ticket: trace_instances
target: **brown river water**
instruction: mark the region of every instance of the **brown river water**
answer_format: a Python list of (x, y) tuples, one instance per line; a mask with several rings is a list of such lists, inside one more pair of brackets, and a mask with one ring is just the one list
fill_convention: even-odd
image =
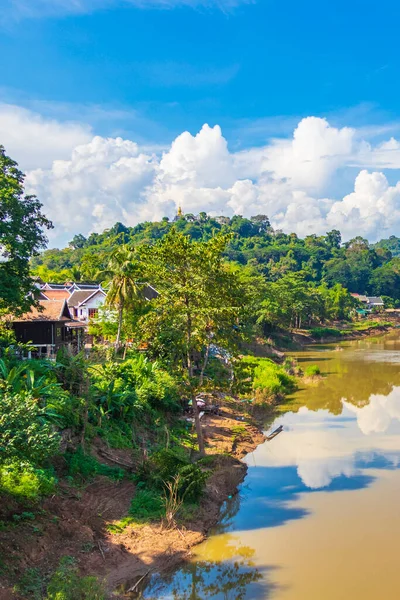
[(192, 560), (166, 579), (153, 576), (141, 597), (147, 599), (212, 600), (399, 600), (400, 593), (400, 330), (382, 337), (342, 343), (339, 351), (336, 346), (316, 346), (296, 355), (300, 365), (318, 364), (324, 376), (318, 383), (303, 386), (281, 409), (280, 415), (267, 427), (270, 431), (282, 424), (284, 430), (271, 441), (264, 443), (245, 459), (250, 468), (238, 495), (223, 508), (221, 522), (207, 541), (195, 548)]

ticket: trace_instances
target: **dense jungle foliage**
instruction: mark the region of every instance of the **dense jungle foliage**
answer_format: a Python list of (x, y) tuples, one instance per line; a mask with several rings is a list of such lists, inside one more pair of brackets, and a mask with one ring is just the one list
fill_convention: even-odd
[(207, 241), (217, 232), (233, 234), (224, 252), (225, 259), (253, 269), (266, 277), (268, 281), (277, 281), (285, 274), (301, 272), (308, 283), (318, 284), (324, 283), (329, 287), (340, 284), (351, 292), (386, 296), (396, 301), (400, 301), (400, 240), (394, 236), (372, 245), (360, 236), (342, 244), (340, 232), (334, 230), (323, 236), (310, 235), (302, 239), (295, 234), (276, 231), (271, 227), (267, 216), (260, 215), (247, 219), (240, 216), (228, 217), (212, 217), (201, 213), (197, 216), (188, 214), (171, 222), (166, 218), (159, 222), (145, 222), (131, 228), (119, 223), (100, 234), (94, 232), (87, 238), (77, 234), (70, 243), (68, 248), (47, 250), (32, 260), (33, 272), (44, 280), (63, 282), (67, 279), (99, 281), (98, 273), (105, 268), (111, 253), (116, 246), (127, 244), (134, 247), (144, 244), (152, 244), (166, 235), (173, 227), (194, 241)]

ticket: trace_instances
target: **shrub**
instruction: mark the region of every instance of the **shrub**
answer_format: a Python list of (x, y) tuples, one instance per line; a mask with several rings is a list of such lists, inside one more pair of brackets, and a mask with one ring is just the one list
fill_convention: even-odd
[(138, 489), (132, 501), (129, 512), (130, 516), (136, 521), (146, 521), (160, 519), (163, 515), (164, 506), (163, 505), (163, 500), (159, 491), (144, 489)]
[(80, 577), (75, 561), (71, 556), (66, 556), (61, 559), (59, 566), (50, 579), (47, 589), (47, 594), (44, 600), (105, 600), (106, 596), (103, 588), (95, 577)]
[(121, 363), (109, 362), (91, 368), (92, 390), (95, 402), (100, 415), (108, 418), (131, 423), (134, 418), (139, 416), (143, 418), (143, 413), (154, 414), (154, 411), (162, 411), (175, 412), (179, 410), (179, 398), (178, 387), (173, 377), (159, 367), (158, 363), (151, 363), (143, 355), (138, 355)]
[(164, 449), (154, 453), (151, 457), (152, 469), (157, 472), (157, 476), (161, 479), (162, 482), (172, 479), (181, 469), (189, 464), (189, 460), (187, 456), (184, 452), (179, 452), (176, 450), (168, 449)]
[(339, 330), (334, 328), (322, 327), (316, 327), (309, 330), (312, 337), (316, 339), (320, 339), (330, 337), (340, 337), (343, 333)]
[(189, 464), (189, 460), (184, 452), (180, 452), (170, 449), (164, 449), (152, 454), (148, 460), (144, 462), (137, 472), (135, 478), (138, 483), (144, 485), (161, 490), (166, 481), (171, 481), (178, 473), (181, 468)]
[(82, 421), (82, 415), (85, 405), (85, 401), (81, 398), (72, 396), (67, 392), (61, 389), (46, 400), (46, 407), (45, 405), (44, 413), (49, 422), (54, 423), (59, 429), (72, 428), (80, 428)]
[(198, 502), (203, 493), (209, 473), (202, 470), (198, 464), (192, 464), (185, 453), (169, 449), (156, 452), (145, 462), (135, 477), (138, 484), (139, 490), (132, 502), (130, 513), (135, 519), (144, 520), (149, 520), (165, 516), (163, 512), (165, 508), (165, 499), (171, 484), (175, 481), (174, 489), (181, 504)]
[(20, 576), (18, 584), (14, 587), (14, 591), (19, 594), (23, 597), (32, 600), (43, 600), (43, 593), (44, 581), (39, 569), (35, 568), (29, 568)]
[(178, 473), (179, 478), (178, 495), (183, 501), (191, 503), (197, 503), (203, 494), (206, 481), (209, 477), (209, 473), (201, 470), (201, 468), (196, 464), (190, 464), (181, 468)]
[(172, 528), (176, 526), (176, 522), (175, 518), (182, 507), (183, 501), (179, 493), (180, 477), (178, 474), (171, 482), (167, 482), (163, 500), (164, 500), (165, 519), (167, 528)]
[(52, 471), (36, 468), (29, 463), (25, 462), (11, 462), (3, 464), (0, 468), (0, 490), (5, 493), (22, 499), (35, 500), (42, 496), (48, 495), (54, 492), (57, 481)]
[(125, 472), (124, 470), (118, 467), (111, 467), (100, 462), (90, 455), (83, 452), (82, 448), (78, 448), (75, 452), (68, 452), (64, 455), (68, 465), (68, 475), (76, 479), (78, 477), (84, 480), (99, 475), (110, 477), (112, 479), (118, 480), (123, 479)]
[(295, 381), (293, 377), (287, 374), (283, 368), (275, 364), (272, 360), (266, 359), (259, 359), (259, 365), (254, 369), (253, 384), (253, 388), (255, 391), (259, 389), (271, 395), (275, 395), (292, 391), (295, 386)]
[(295, 389), (295, 381), (294, 377), (288, 374), (284, 367), (277, 364), (272, 360), (268, 358), (262, 358), (251, 356), (245, 356), (235, 365), (236, 379), (238, 382), (238, 392), (250, 394), (255, 392), (258, 399), (263, 401), (275, 396), (288, 393)]
[(319, 366), (315, 365), (311, 365), (307, 367), (306, 368), (304, 372), (305, 376), (310, 377), (312, 377), (317, 376), (321, 374), (321, 370), (320, 370)]
[(137, 390), (138, 396), (141, 402), (149, 404), (153, 409), (173, 412), (177, 412), (179, 408), (179, 397), (176, 385), (173, 379), (168, 373), (155, 369), (153, 375), (155, 380), (145, 380)]
[(29, 393), (21, 392), (16, 394), (0, 393), (0, 437), (1, 441), (0, 452), (0, 461), (20, 459), (37, 464), (43, 463), (57, 452), (59, 444), (59, 436), (48, 422), (37, 401)]

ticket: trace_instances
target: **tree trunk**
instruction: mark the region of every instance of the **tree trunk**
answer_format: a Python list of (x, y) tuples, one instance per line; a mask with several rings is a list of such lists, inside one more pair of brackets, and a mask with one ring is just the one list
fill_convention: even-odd
[(80, 396), (84, 398), (85, 405), (84, 409), (83, 418), (83, 423), (81, 437), (81, 445), (84, 452), (85, 452), (85, 439), (87, 426), (88, 422), (89, 406), (89, 385), (88, 376), (85, 374), (83, 377), (81, 382), (79, 386), (80, 390)]
[(199, 449), (200, 454), (203, 456), (205, 455), (205, 451), (203, 435), (202, 428), (200, 420), (199, 412), (196, 399), (196, 394), (192, 386), (192, 382), (193, 372), (192, 363), (190, 353), (188, 353), (188, 371), (190, 382), (193, 412)]
[(194, 417), (197, 436), (200, 455), (205, 456), (205, 449), (202, 428), (197, 405), (196, 396), (194, 393), (192, 396), (193, 411)]
[(123, 312), (123, 306), (121, 303), (119, 306), (118, 323), (118, 327), (116, 340), (115, 345), (116, 350), (118, 350), (120, 345), (121, 334), (122, 330)]
[(191, 318), (189, 312), (187, 315), (187, 366), (191, 393), (193, 412), (196, 430), (199, 449), (200, 454), (203, 456), (205, 455), (205, 451), (203, 435), (196, 399), (196, 395), (193, 388), (192, 384), (193, 374), (193, 367), (191, 353)]
[(201, 388), (203, 384), (204, 380), (204, 373), (208, 363), (210, 348), (210, 343), (208, 343), (201, 371), (199, 381), (199, 388)]

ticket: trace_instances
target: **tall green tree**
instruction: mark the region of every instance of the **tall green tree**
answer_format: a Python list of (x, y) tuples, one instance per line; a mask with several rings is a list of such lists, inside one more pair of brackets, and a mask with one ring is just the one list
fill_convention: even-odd
[(218, 234), (206, 242), (196, 242), (172, 228), (164, 238), (151, 247), (144, 247), (142, 251), (149, 279), (160, 294), (154, 302), (154, 309), (147, 314), (142, 326), (151, 344), (164, 336), (164, 351), (172, 357), (176, 365), (184, 368), (192, 399), (195, 422), (200, 453), (204, 453), (204, 444), (201, 425), (195, 399), (197, 391), (201, 388), (211, 345), (222, 345), (231, 349), (240, 335), (240, 314), (246, 302), (246, 292), (235, 272), (226, 268), (223, 258), (223, 253), (230, 238), (226, 235)]
[(34, 195), (24, 195), (24, 174), (17, 168), (17, 163), (6, 155), (4, 147), (0, 145), (0, 310), (6, 310), (16, 312), (22, 312), (28, 309), (33, 303), (33, 297), (29, 294), (35, 290), (29, 271), (29, 259), (46, 246), (47, 240), (44, 230), (52, 228), (52, 224), (41, 212), (42, 205)]
[(309, 319), (311, 315), (315, 312), (316, 296), (310, 292), (303, 272), (289, 272), (274, 282), (270, 282), (267, 286), (264, 300), (261, 302), (259, 312), (259, 323), (265, 326), (274, 326), (283, 327), (300, 328), (303, 322)]

